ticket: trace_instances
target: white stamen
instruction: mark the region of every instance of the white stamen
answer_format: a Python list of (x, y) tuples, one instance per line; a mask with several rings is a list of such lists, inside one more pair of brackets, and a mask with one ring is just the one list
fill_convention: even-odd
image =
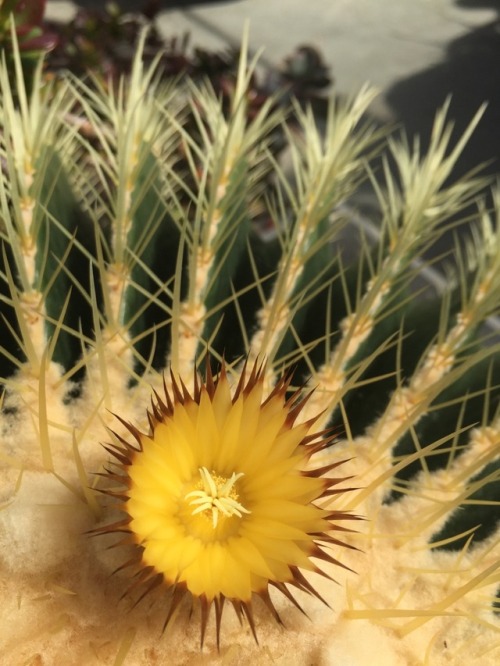
[(237, 495), (234, 489), (235, 483), (245, 474), (241, 473), (233, 473), (229, 479), (219, 481), (219, 477), (213, 477), (206, 467), (201, 467), (199, 470), (203, 486), (203, 490), (192, 491), (185, 495), (185, 499), (192, 498), (189, 504), (195, 507), (192, 512), (192, 516), (206, 511), (211, 511), (212, 515), (212, 523), (214, 530), (217, 526), (219, 518), (219, 512), (228, 517), (235, 515), (242, 518), (243, 513), (252, 513), (236, 500)]

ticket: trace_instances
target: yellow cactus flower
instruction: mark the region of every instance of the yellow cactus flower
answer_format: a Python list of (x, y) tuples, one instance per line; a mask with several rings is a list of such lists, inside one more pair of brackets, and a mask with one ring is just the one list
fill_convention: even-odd
[(177, 593), (171, 596), (164, 629), (186, 593), (201, 601), (201, 639), (203, 643), (211, 606), (215, 605), (217, 643), (220, 639), (220, 623), (224, 601), (229, 599), (238, 614), (244, 613), (256, 638), (251, 601), (256, 594), (263, 600), (277, 621), (282, 622), (269, 594), (269, 586), (274, 587), (300, 607), (287, 586), (292, 586), (323, 599), (301, 571), (323, 572), (312, 559), (342, 565), (327, 551), (330, 544), (345, 545), (331, 534), (339, 529), (337, 521), (357, 518), (347, 513), (324, 508), (325, 499), (339, 491), (333, 488), (342, 480), (328, 475), (341, 461), (318, 468), (312, 464), (312, 455), (332, 444), (333, 434), (314, 431), (315, 417), (297, 425), (296, 420), (308, 398), (299, 391), (289, 393), (291, 376), (281, 377), (268, 397), (264, 397), (264, 366), (255, 364), (249, 373), (244, 368), (237, 385), (232, 392), (224, 364), (215, 378), (207, 363), (207, 378), (205, 383), (195, 374), (192, 394), (172, 373), (170, 390), (166, 385), (164, 399), (157, 394), (149, 414), (150, 432), (145, 434), (126, 424), (137, 441), (137, 448), (121, 438), (123, 447), (108, 447), (118, 461), (120, 470), (108, 472), (112, 480), (126, 486), (126, 493), (108, 492), (118, 498), (126, 519), (98, 529), (97, 533), (127, 530), (130, 541), (137, 544), (136, 555), (123, 566), (138, 568), (132, 587), (139, 581), (145, 586), (143, 596), (160, 585), (175, 588)]

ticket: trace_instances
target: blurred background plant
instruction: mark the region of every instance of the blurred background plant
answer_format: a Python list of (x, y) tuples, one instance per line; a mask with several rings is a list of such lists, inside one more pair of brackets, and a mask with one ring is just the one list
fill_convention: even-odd
[(24, 74), (28, 90), (31, 88), (33, 73), (40, 56), (55, 48), (58, 41), (56, 31), (49, 28), (44, 23), (44, 17), (46, 5), (46, 0), (4, 0), (0, 5), (0, 50), (5, 58), (7, 65), (11, 72), (14, 65), (13, 56), (13, 30), (18, 44)]
[[(151, 0), (129, 12), (115, 2), (106, 2), (103, 7), (80, 7), (68, 23), (44, 20), (46, 1), (32, 2), (28, 0), (5, 0), (0, 6), (0, 50), (4, 55), (11, 78), (13, 67), (13, 30), (19, 49), (27, 90), (31, 90), (34, 67), (43, 54), (45, 74), (59, 75), (68, 71), (81, 78), (98, 77), (107, 83), (118, 80), (121, 75), (130, 73), (140, 31), (148, 27), (143, 56), (145, 64), (160, 60), (158, 71), (161, 78), (188, 76), (192, 79), (208, 78), (216, 91), (227, 98), (234, 81), (239, 54), (237, 50), (211, 51), (190, 44), (190, 38), (187, 33), (166, 38), (156, 28), (155, 19), (161, 8), (161, 3)], [(322, 106), (324, 102), (321, 92), (333, 82), (319, 52), (311, 46), (299, 46), (293, 54), (285, 59), (281, 70), (263, 77), (253, 77), (248, 93), (252, 101), (249, 112), (261, 105), (266, 98), (279, 92), (283, 101), (293, 98)]]

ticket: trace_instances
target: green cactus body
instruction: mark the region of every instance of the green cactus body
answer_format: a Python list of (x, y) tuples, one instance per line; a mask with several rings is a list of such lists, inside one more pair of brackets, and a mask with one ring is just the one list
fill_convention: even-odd
[[(494, 214), (480, 208), (469, 245), (457, 253), (446, 289), (415, 293), (411, 285), (421, 270), (419, 259), (453, 217), (476, 200), (484, 182), (472, 176), (449, 185), (450, 173), (480, 114), (453, 149), (444, 110), (437, 117), (428, 153), (391, 139), (381, 173), (372, 174), (367, 164), (382, 138), (363, 118), (374, 94), (366, 89), (350, 101), (332, 103), (322, 129), (311, 112), (295, 109), (296, 129), (283, 129), (283, 114), (269, 102), (249, 121), (245, 91), (255, 63), (247, 64), (245, 45), (228, 113), (208, 85), (160, 85), (155, 66), (143, 71), (140, 45), (131, 78), (116, 90), (69, 80), (52, 89), (38, 75), (29, 100), (24, 91), (19, 62), (15, 95), (4, 67), (1, 74), (2, 157), (0, 294), (3, 401), (0, 415), (1, 469), (0, 553), (2, 597), (0, 651), (1, 664), (322, 664), (497, 664), (500, 647), (495, 601), (499, 585), (500, 545), (498, 529), (500, 419), (498, 345), (480, 326), (498, 312), (500, 296), (500, 242)], [(127, 444), (133, 435), (153, 427), (172, 408), (153, 401), (167, 389), (183, 409), (211, 413), (203, 395), (211, 395), (215, 420), (237, 385), (246, 359), (247, 371), (266, 363), (241, 394), (248, 414), (258, 391), (266, 395), (294, 368), (291, 386), (278, 389), (258, 413), (269, 413), (294, 390), (314, 392), (293, 412), (297, 430), (281, 436), (288, 447), (299, 430), (335, 428), (337, 441), (312, 453), (299, 483), (313, 485), (314, 470), (343, 462), (341, 475), (313, 500), (314, 511), (336, 511), (322, 551), (311, 545), (324, 538), (290, 520), (289, 552), (300, 564), (291, 578), (259, 589), (252, 599), (225, 591), (239, 589), (229, 563), (221, 594), (195, 593), (140, 564), (134, 576), (126, 570), (142, 547), (122, 513), (136, 499), (119, 488), (137, 456)], [(243, 472), (193, 463), (192, 482), (182, 496), (216, 522), (258, 520)], [(359, 260), (348, 265), (336, 241), (352, 223), (341, 207), (365, 177), (371, 176), (381, 209), (380, 237), (371, 245), (361, 231)], [(255, 564), (259, 581), (267, 570), (277, 571), (285, 537), (268, 534), (270, 559)], [(277, 237), (264, 241), (255, 229), (255, 211), (264, 208), (273, 219)], [(275, 132), (286, 136), (290, 166), (286, 174), (272, 155)], [(224, 425), (232, 434), (256, 427), (255, 422), (235, 425), (236, 397)], [(262, 474), (272, 463), (280, 444), (263, 457)], [(195, 369), (207, 383), (196, 401)], [(216, 390), (210, 383), (221, 363), (226, 368)], [(105, 471), (112, 464), (109, 443), (123, 473)], [(256, 452), (266, 441), (263, 430), (255, 442)], [(222, 612), (224, 598), (236, 609)], [(253, 556), (237, 551), (242, 563)]]

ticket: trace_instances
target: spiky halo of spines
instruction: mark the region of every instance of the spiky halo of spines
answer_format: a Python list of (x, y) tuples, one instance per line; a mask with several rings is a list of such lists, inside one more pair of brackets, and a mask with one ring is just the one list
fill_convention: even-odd
[[(130, 568), (137, 569), (131, 576), (132, 581), (122, 596), (128, 595), (138, 587), (146, 586), (133, 605), (158, 588), (171, 599), (162, 631), (167, 628), (177, 608), (186, 596), (196, 599), (201, 609), (200, 640), (203, 647), (211, 606), (215, 608), (216, 647), (220, 648), (222, 610), (227, 599), (239, 617), (245, 616), (255, 639), (258, 643), (252, 597), (259, 597), (277, 623), (284, 624), (269, 594), (269, 587), (275, 588), (303, 613), (303, 609), (290, 590), (291, 586), (316, 597), (328, 607), (328, 603), (296, 565), (288, 564), (289, 578), (285, 580), (268, 579), (261, 589), (252, 589), (251, 598), (226, 597), (222, 592), (209, 598), (204, 594), (198, 596), (189, 594), (187, 584), (179, 579), (167, 580), (163, 572), (142, 562), (143, 543), (129, 526), (133, 519), (127, 511), (131, 481), (128, 471), (143, 451), (144, 436), (154, 439), (155, 428), (173, 416), (177, 404), (199, 403), (204, 392), (212, 403), (219, 386), (229, 384), (224, 360), (215, 376), (207, 359), (204, 380), (194, 370), (193, 387), (191, 393), (182, 378), (171, 370), (168, 384), (164, 375), (162, 396), (155, 390), (151, 399), (151, 406), (147, 413), (150, 428), (148, 436), (122, 417), (116, 416), (134, 438), (135, 445), (114, 431), (113, 435), (120, 444), (109, 444), (104, 447), (115, 459), (118, 470), (109, 469), (101, 475), (106, 483), (103, 490), (127, 517), (91, 531), (93, 536), (126, 532), (126, 536), (112, 547), (135, 544), (138, 552), (116, 569), (115, 573)], [(327, 499), (353, 489), (337, 486), (346, 481), (349, 477), (330, 477), (330, 473), (345, 462), (340, 460), (321, 466), (311, 464), (317, 453), (333, 445), (336, 436), (331, 429), (310, 433), (318, 418), (312, 418), (300, 426), (309, 433), (303, 437), (297, 447), (302, 453), (304, 463), (299, 472), (300, 476), (321, 480), (319, 491), (309, 503), (319, 509)], [(354, 549), (354, 547), (333, 536), (329, 532), (352, 530), (339, 526), (336, 521), (359, 520), (358, 515), (330, 509), (321, 511), (326, 530), (305, 533), (312, 539), (306, 550), (308, 558), (349, 569), (350, 568), (323, 549), (333, 545)], [(289, 373), (278, 380), (270, 394), (260, 403), (260, 410), (271, 401), (279, 401), (285, 414), (283, 430), (292, 430), (311, 393), (300, 389), (289, 391), (293, 375)], [(255, 361), (247, 373), (248, 363), (246, 359), (231, 395), (232, 406), (241, 396), (248, 397), (259, 385), (262, 390), (265, 377), (265, 362)], [(332, 580), (331, 576), (311, 561), (310, 571)], [(107, 487), (110, 481), (126, 490), (118, 490)]]

